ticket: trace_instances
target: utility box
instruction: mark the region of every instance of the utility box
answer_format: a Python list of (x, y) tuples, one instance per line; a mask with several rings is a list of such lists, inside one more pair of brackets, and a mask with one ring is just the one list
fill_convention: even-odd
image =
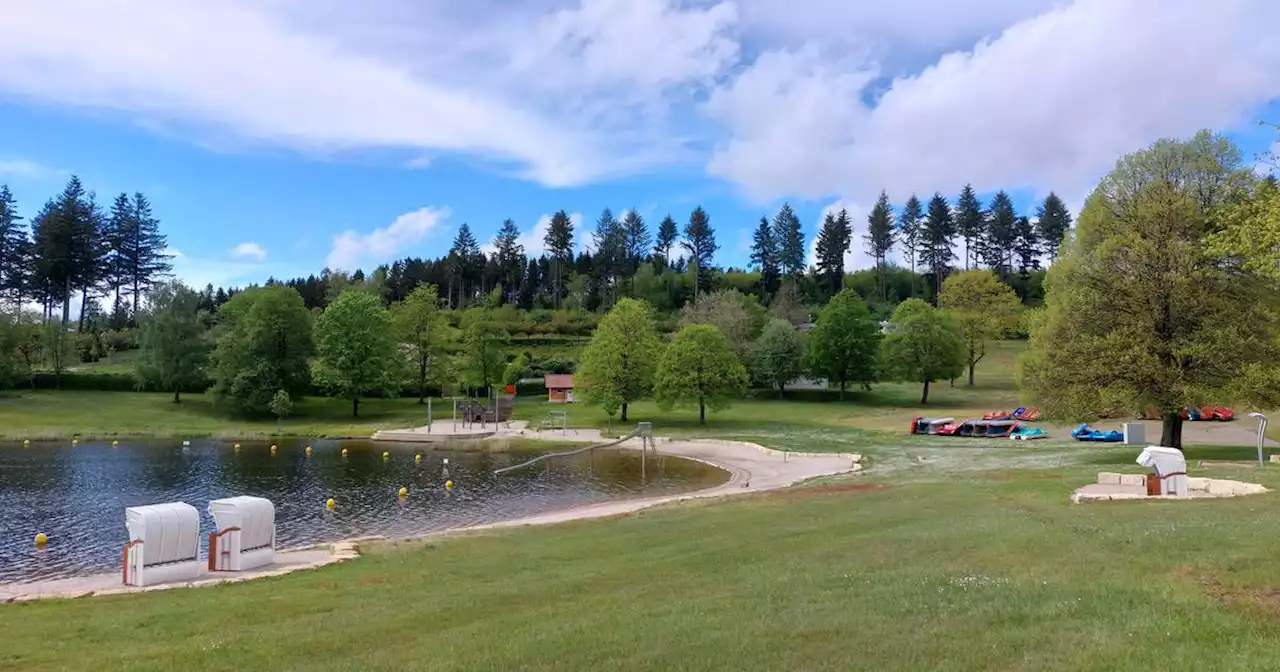
[(1145, 425), (1141, 423), (1135, 422), (1133, 423), (1125, 423), (1122, 425), (1124, 437), (1124, 443), (1127, 445), (1145, 445)]

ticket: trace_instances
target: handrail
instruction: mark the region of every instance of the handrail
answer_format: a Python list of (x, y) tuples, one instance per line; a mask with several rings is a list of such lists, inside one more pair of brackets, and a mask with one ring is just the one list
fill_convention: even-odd
[(211, 571), (217, 571), (217, 560), (219, 556), (217, 548), (217, 540), (222, 536), (229, 533), (242, 531), (240, 527), (236, 526), (232, 526), (209, 534), (208, 569)]
[(515, 465), (496, 470), (492, 473), (496, 475), (530, 466), (544, 460), (556, 457), (567, 457), (591, 450), (610, 447), (621, 443), (641, 435), (642, 429), (638, 428), (625, 435), (615, 440), (599, 444), (590, 445), (583, 448), (546, 454), (539, 456), (525, 462)]
[(123, 584), (128, 585), (129, 553), (130, 549), (137, 545), (141, 545), (145, 542), (141, 539), (133, 539), (125, 544), (123, 550), (123, 555), (122, 564), (123, 568), (122, 579)]

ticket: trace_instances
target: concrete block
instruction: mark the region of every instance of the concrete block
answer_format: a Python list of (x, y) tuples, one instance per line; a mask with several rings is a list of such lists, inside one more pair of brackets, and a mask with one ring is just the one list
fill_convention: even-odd
[(1108, 472), (1102, 472), (1098, 474), (1097, 484), (1106, 485), (1121, 485), (1121, 474)]
[(1120, 485), (1133, 486), (1146, 486), (1146, 475), (1138, 475), (1124, 474), (1120, 476)]
[(1229, 496), (1234, 493), (1235, 483), (1229, 481), (1214, 479), (1210, 479), (1207, 490), (1210, 495), (1221, 496)]
[(1210, 479), (1201, 477), (1188, 477), (1188, 486), (1189, 490), (1198, 491), (1207, 491)]

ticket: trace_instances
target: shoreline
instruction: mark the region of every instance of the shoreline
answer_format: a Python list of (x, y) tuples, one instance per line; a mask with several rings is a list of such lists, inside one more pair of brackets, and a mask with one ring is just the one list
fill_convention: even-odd
[[(658, 439), (664, 454), (700, 462), (729, 472), (729, 478), (723, 483), (689, 492), (634, 499), (610, 500), (512, 519), (401, 537), (365, 536), (277, 551), (277, 562), (258, 570), (230, 575), (207, 576), (191, 581), (140, 587), (121, 586), (116, 572), (57, 580), (0, 584), (0, 601), (7, 603), (138, 593), (181, 588), (198, 588), (283, 575), (347, 561), (360, 556), (360, 543), (371, 542), (391, 545), (454, 537), (480, 532), (554, 524), (619, 516), (662, 505), (691, 500), (724, 497), (776, 490), (818, 478), (860, 472), (863, 468), (861, 455), (848, 453), (805, 453), (782, 451), (747, 442), (709, 439), (690, 441)], [(619, 445), (617, 449), (634, 450), (629, 441)], [(328, 548), (328, 557), (319, 557), (316, 551)], [(593, 440), (588, 433), (582, 440), (589, 442)]]

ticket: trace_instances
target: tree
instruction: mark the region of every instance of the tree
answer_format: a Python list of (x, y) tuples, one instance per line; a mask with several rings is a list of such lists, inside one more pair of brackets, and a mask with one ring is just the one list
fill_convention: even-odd
[(974, 386), (974, 373), (976, 365), (985, 355), (986, 344), (990, 341), (1004, 337), (1016, 327), (1021, 308), (1021, 303), (1014, 291), (989, 270), (972, 269), (949, 277), (944, 283), (939, 299), (939, 306), (949, 312), (959, 324), (963, 333), (969, 386)]
[(371, 392), (394, 393), (398, 387), (398, 374), (402, 368), (390, 317), (378, 298), (366, 292), (346, 292), (339, 296), (316, 320), (316, 350), (320, 365), (318, 371), (323, 385), (336, 396), (352, 399), (353, 417), (358, 417), (360, 396)]
[(779, 257), (778, 245), (768, 220), (762, 217), (753, 235), (753, 240), (750, 257), (750, 261), (760, 269), (761, 277), (761, 290), (768, 295), (772, 295), (777, 291), (780, 278)]
[(1232, 223), (1228, 205), (1248, 197), (1253, 179), (1231, 140), (1203, 131), (1189, 141), (1159, 140), (1148, 148), (1122, 158), (1087, 199), (1072, 237), (1048, 272), (1044, 319), (1032, 330), (1029, 349), (1019, 361), (1019, 384), (1031, 400), (1044, 406), (1046, 414), (1064, 420), (1079, 420), (1128, 411), (1156, 410), (1162, 417), (1161, 446), (1182, 448), (1181, 408), (1209, 403), (1244, 403), (1260, 408), (1275, 408), (1280, 387), (1277, 377), (1277, 294), (1274, 284), (1213, 245), (1213, 232)]
[(280, 389), (274, 394), (269, 404), (269, 411), (276, 416), (277, 422), (277, 434), (281, 429), (282, 419), (292, 413), (293, 407), (292, 399), (286, 390)]
[(773, 298), (769, 305), (768, 314), (776, 318), (783, 319), (798, 326), (809, 321), (809, 313), (804, 304), (795, 280), (790, 277), (782, 279), (778, 292)]
[(520, 353), (517, 357), (510, 362), (503, 371), (502, 380), (505, 385), (515, 385), (525, 376), (528, 370), (530, 363), (529, 356), (525, 353)]
[(715, 253), (718, 249), (718, 245), (715, 240), (714, 230), (709, 223), (709, 218), (703, 209), (699, 206), (691, 213), (689, 221), (684, 230), (684, 239), (682, 245), (689, 255), (690, 262), (694, 267), (694, 296), (699, 295), (702, 285), (709, 284), (709, 275)]
[(627, 260), (627, 232), (609, 208), (605, 208), (598, 219), (593, 236), (595, 250), (594, 269), (598, 275), (598, 280), (605, 289), (609, 306), (616, 301), (619, 278), (625, 271)]
[(31, 242), (25, 229), (20, 223), (23, 218), (18, 214), (17, 203), (7, 185), (0, 185), (0, 297), (6, 298), (14, 304), (16, 313), (20, 309), (23, 296), (29, 282), (31, 256)]
[(297, 291), (287, 286), (275, 284), (246, 290), (235, 295), (219, 308), (215, 350), (212, 357), (213, 389), (220, 403), (234, 412), (252, 414), (268, 413), (270, 400), (278, 389), (284, 389), (296, 398), (307, 394), (311, 384), (310, 358), (315, 350), (311, 316)]
[[(460, 227), (448, 254), (450, 270), (450, 295), (449, 300), (452, 305), (459, 308), (465, 308), (477, 293), (477, 282), (483, 270), (484, 258), (477, 241), (472, 233), (468, 224), (464, 222)], [(452, 288), (456, 284), (458, 300), (456, 304), (452, 303)]]
[(668, 410), (675, 406), (696, 404), (699, 410), (699, 423), (706, 424), (706, 409), (719, 410), (729, 407), (731, 399), (745, 395), (748, 382), (746, 369), (736, 356), (729, 342), (716, 327), (705, 324), (685, 326), (676, 335), (663, 354), (655, 374), (654, 395), (660, 408)]
[(590, 341), (581, 354), (579, 367), (576, 373), (576, 384), (581, 391), (583, 400), (590, 405), (600, 405), (610, 417), (621, 409), (621, 421), (626, 422), (629, 404), (647, 395), (652, 388), (655, 366), (662, 349), (662, 342), (657, 332), (656, 319), (649, 304), (639, 299), (623, 298), (600, 321)]
[(842, 401), (849, 383), (859, 383), (867, 387), (875, 380), (876, 355), (879, 339), (879, 326), (862, 299), (852, 288), (840, 291), (821, 311), (816, 324), (808, 335), (809, 361), (813, 372), (838, 382)]
[(966, 184), (963, 189), (956, 203), (955, 216), (957, 231), (964, 241), (965, 247), (965, 269), (968, 270), (977, 259), (973, 247), (982, 237), (985, 221), (982, 205), (970, 184)]
[(815, 245), (816, 266), (819, 274), (826, 283), (828, 291), (833, 295), (842, 289), (844, 276), (844, 258), (849, 249), (852, 237), (852, 225), (846, 210), (842, 209), (837, 213), (827, 213), (817, 237)]
[(678, 226), (674, 219), (668, 214), (660, 223), (654, 249), (654, 253), (655, 257), (660, 258), (664, 266), (668, 266), (670, 251), (677, 241), (679, 235)]
[(800, 220), (789, 205), (785, 202), (773, 219), (773, 230), (779, 254), (778, 260), (780, 269), (783, 275), (795, 278), (804, 273), (806, 266), (805, 260), (806, 256), (805, 242)]
[(136, 370), (141, 383), (155, 389), (173, 392), (173, 403), (179, 403), (182, 388), (206, 384), (207, 379), (204, 368), (208, 360), (209, 346), (199, 314), (199, 294), (182, 284), (175, 282), (158, 284), (148, 296), (148, 309), (140, 316), (138, 338), (140, 362)]
[(419, 404), (425, 403), (429, 369), (441, 354), (445, 328), (447, 324), (445, 316), (440, 313), (438, 291), (436, 285), (424, 284), (417, 287), (400, 303), (392, 309), (392, 322), (398, 339), (409, 346), (416, 372), (419, 394)]
[(487, 394), (494, 383), (499, 380), (506, 366), (506, 347), (510, 339), (509, 334), (496, 323), (486, 319), (480, 319), (467, 328), (464, 343), (464, 349), (466, 360), (466, 366), (472, 382), (478, 384)]
[(882, 191), (868, 218), (867, 232), (864, 236), (865, 250), (875, 263), (876, 267), (879, 299), (888, 301), (886, 270), (888, 255), (894, 244), (896, 236), (893, 209), (886, 192)]
[(1036, 211), (1036, 233), (1051, 261), (1057, 258), (1059, 248), (1071, 226), (1072, 218), (1064, 203), (1055, 193), (1050, 192)]
[(620, 225), (625, 235), (625, 243), (627, 266), (626, 275), (633, 275), (649, 249), (651, 238), (646, 222), (636, 209), (632, 208), (626, 212)]
[(111, 254), (119, 265), (118, 271), (127, 286), (131, 287), (133, 301), (132, 308), (135, 313), (140, 309), (140, 297), (173, 269), (167, 251), (167, 239), (159, 230), (159, 220), (154, 217), (148, 200), (141, 192), (135, 192), (131, 204), (131, 215), (123, 223), (125, 227), (112, 233), (120, 247)]
[(805, 347), (805, 340), (803, 335), (795, 326), (785, 319), (774, 318), (765, 326), (754, 348), (755, 354), (752, 371), (755, 377), (760, 383), (769, 387), (776, 387), (780, 398), (784, 395), (785, 385), (804, 373)]
[(519, 294), (519, 285), (518, 281), (522, 276), (525, 261), (524, 248), (519, 242), (519, 230), (512, 219), (506, 219), (503, 223), (495, 236), (493, 243), (494, 251), (494, 260), (499, 274), (505, 284), (506, 294), (505, 301), (514, 304)]
[(1014, 231), (1014, 239), (1011, 251), (1018, 272), (1025, 282), (1029, 277), (1031, 272), (1040, 268), (1039, 252), (1040, 248), (1040, 242), (1035, 229), (1027, 216), (1020, 216), (1017, 221)]
[(728, 341), (739, 359), (744, 365), (752, 360), (752, 348), (764, 323), (765, 311), (752, 296), (745, 295), (736, 290), (730, 289), (699, 296), (682, 311), (680, 322), (682, 327), (698, 324), (709, 324), (718, 328)]
[(1280, 190), (1275, 181), (1263, 178), (1253, 186), (1251, 197), (1239, 199), (1223, 206), (1220, 210), (1224, 226), (1221, 230), (1210, 236), (1209, 241), (1214, 252), (1229, 258), (1238, 259), (1243, 270), (1271, 282), (1280, 281), (1280, 264), (1276, 264), (1277, 252), (1280, 248)]
[(922, 206), (916, 195), (912, 194), (904, 206), (899, 216), (899, 235), (908, 256), (912, 277), (912, 297), (915, 293), (917, 254), (920, 248), (921, 223), (924, 216)]
[(573, 253), (573, 233), (574, 225), (569, 216), (563, 209), (553, 215), (549, 223), (547, 231), (544, 237), (544, 246), (549, 256), (552, 274), (552, 289), (551, 293), (555, 307), (559, 308), (563, 299), (566, 278), (565, 269), (572, 263)]
[(929, 203), (928, 211), (921, 228), (922, 245), (919, 257), (933, 275), (935, 296), (940, 291), (942, 283), (950, 268), (950, 263), (954, 260), (953, 243), (956, 228), (951, 209), (945, 198), (939, 193), (935, 193)]
[(1013, 249), (1016, 242), (1018, 219), (1012, 200), (1007, 193), (1001, 190), (993, 198), (987, 215), (981, 250), (984, 263), (1003, 279), (1008, 277), (1012, 263)]
[(919, 382), (923, 384), (921, 404), (927, 404), (930, 382), (953, 379), (964, 371), (963, 336), (959, 324), (950, 316), (919, 299), (908, 299), (898, 306), (890, 320), (897, 327), (885, 336), (880, 346), (880, 363), (883, 375), (892, 380)]

